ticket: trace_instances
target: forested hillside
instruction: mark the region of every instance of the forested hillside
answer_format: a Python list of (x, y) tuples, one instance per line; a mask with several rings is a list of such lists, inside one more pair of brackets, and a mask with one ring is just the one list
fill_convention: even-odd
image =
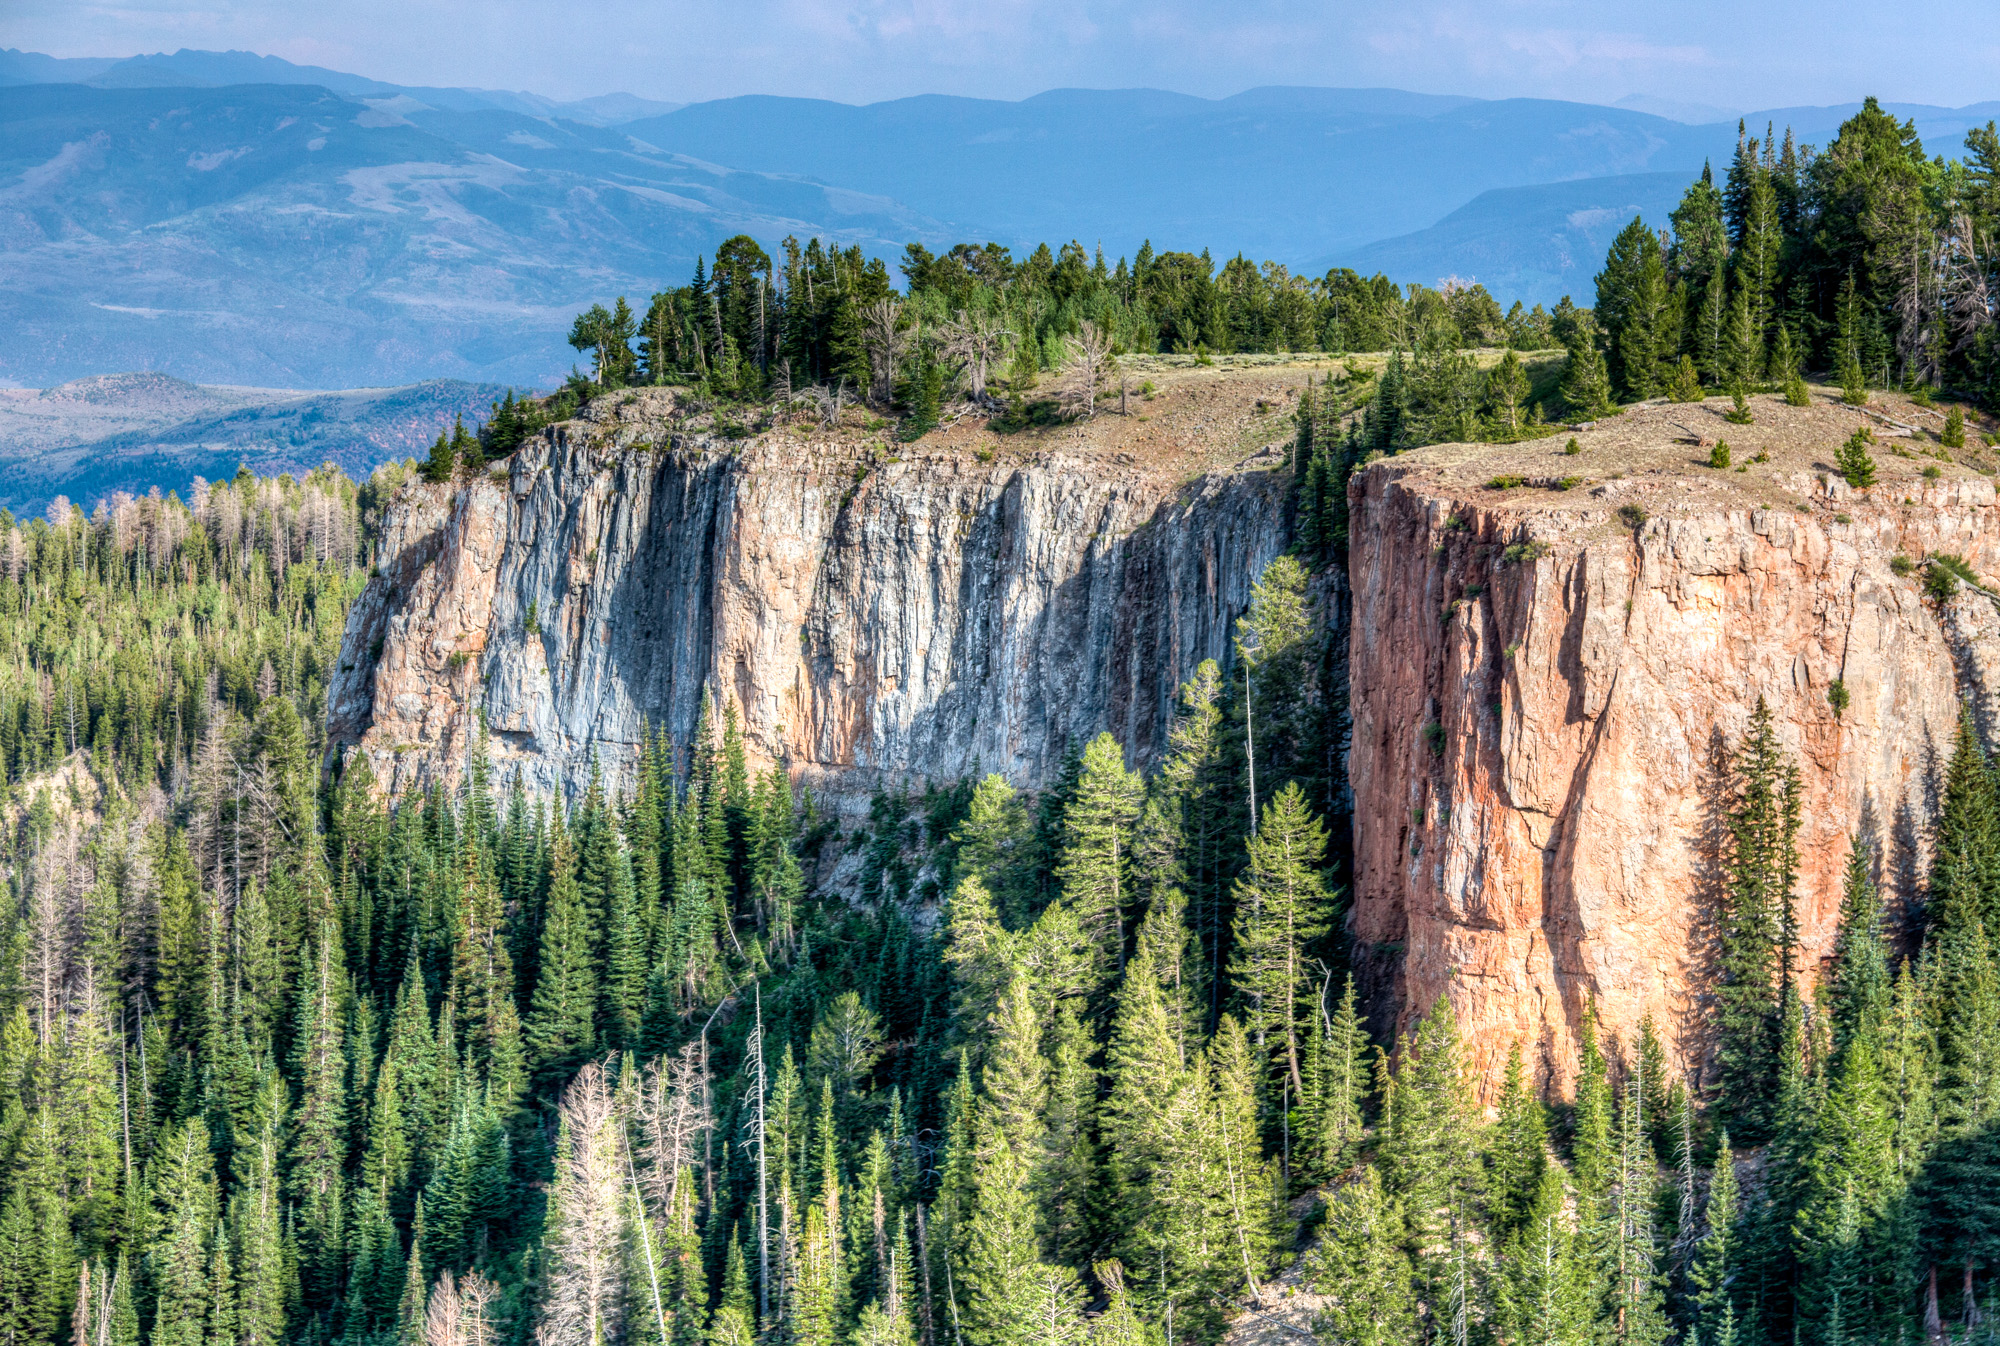
[(1827, 371), (1855, 393), (1868, 386), (1945, 387), (2000, 404), (2000, 360), (1993, 330), (2000, 220), (2000, 143), (1992, 122), (1966, 135), (1963, 158), (1928, 157), (1912, 122), (1899, 123), (1871, 98), (1823, 150), (1795, 143), (1790, 132), (1743, 135), (1720, 183), (1709, 170), (1689, 188), (1661, 235), (1635, 220), (1613, 244), (1597, 283), (1595, 312), (1606, 339), (1612, 389), (1621, 399), (1694, 395), (1699, 386), (1728, 389), (1782, 383), (1805, 368)]
[[(9, 1341), (540, 1340), (1014, 1340), (1083, 1329), (1086, 1303), (1113, 1294), (1097, 1330), (1212, 1338), (1238, 1283), (1265, 1274), (1288, 1234), (1284, 1187), (1330, 1172), (1357, 1126), (1362, 1036), (1351, 1002), (1330, 1025), (1309, 1011), (1337, 959), (1307, 702), (1317, 658), (1302, 566), (1275, 565), (1241, 631), (1263, 680), (1263, 827), (1246, 850), (1239, 714), (1213, 665), (1190, 682), (1172, 761), (1146, 782), (1108, 736), (1087, 745), (1059, 787), (1026, 799), (998, 779), (881, 801), (866, 831), (843, 835), (776, 773), (752, 780), (727, 707), (686, 744), (656, 743), (635, 791), (552, 805), (474, 774), (462, 792), (383, 809), (360, 766), (316, 785), (316, 726), (341, 615), (364, 560), (357, 510), (387, 486), (243, 479), (176, 500), (143, 500), (12, 529), (6, 604), (18, 654), (4, 722), (20, 801), (8, 838), (15, 891), (4, 994), (0, 1318)], [(857, 902), (816, 891), (810, 879), (841, 847), (865, 848)], [(945, 930), (912, 926), (912, 897), (952, 895)]]

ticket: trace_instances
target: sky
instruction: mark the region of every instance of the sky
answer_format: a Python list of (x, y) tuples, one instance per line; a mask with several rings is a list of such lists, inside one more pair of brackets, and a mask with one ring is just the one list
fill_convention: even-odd
[(1730, 110), (1850, 102), (1870, 92), (1888, 100), (1958, 106), (2000, 95), (2000, 30), (1992, 0), (1672, 0), (1369, 0), (710, 0), (205, 0), (0, 0), (0, 45), (64, 56), (118, 56), (179, 49), (247, 50), (400, 83), (524, 90), (564, 99), (621, 91), (677, 103), (762, 92), (864, 103), (928, 92), (1017, 99), (1054, 87), (1152, 87), (1217, 98), (1259, 85), (1380, 86), (1485, 97), (1533, 96), (1609, 104), (1629, 95)]

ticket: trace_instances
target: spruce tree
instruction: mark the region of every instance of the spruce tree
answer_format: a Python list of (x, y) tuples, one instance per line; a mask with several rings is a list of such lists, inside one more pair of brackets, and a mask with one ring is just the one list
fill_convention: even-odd
[(1257, 1122), (1260, 1067), (1246, 1034), (1233, 1018), (1225, 1014), (1210, 1045), (1208, 1073), (1212, 1089), (1207, 1144), (1211, 1182), (1216, 1184), (1215, 1198), (1222, 1257), (1242, 1276), (1254, 1297), (1261, 1294), (1260, 1288), (1279, 1245), (1283, 1216), (1283, 1184), (1275, 1162), (1265, 1162)]
[(523, 1037), (530, 1063), (543, 1079), (565, 1074), (591, 1053), (595, 1045), (595, 1013), (599, 997), (582, 892), (577, 882), (567, 837), (559, 833), (549, 859), (548, 896), (538, 959), (539, 973)]
[(1032, 1194), (1047, 1096), (1046, 1069), (1040, 1054), (1040, 1032), (1025, 979), (1018, 978), (1002, 998), (972, 1139), (971, 1207), (965, 1214), (957, 1281), (965, 1297), (963, 1336), (973, 1346), (1012, 1346), (1033, 1331), (1033, 1279), (1040, 1266), (1037, 1212)]
[[(1548, 1167), (1546, 1121), (1543, 1106), (1528, 1086), (1518, 1043), (1510, 1048), (1495, 1124), (1486, 1138), (1487, 1149), (1486, 1170), (1491, 1232), (1502, 1244), (1528, 1227), (1533, 1205), (1542, 1197), (1543, 1179)], [(1558, 1186), (1557, 1204), (1562, 1205), (1562, 1192)]]
[(1797, 870), (1796, 840), (1801, 808), (1799, 773), (1779, 746), (1770, 709), (1761, 695), (1735, 759), (1732, 797), (1728, 802), (1729, 850), (1722, 917), (1721, 982), (1717, 989), (1721, 1098), (1731, 1130), (1740, 1137), (1763, 1138), (1769, 1134), (1780, 1047), (1779, 1020), (1784, 995), (1791, 984), (1796, 934), (1793, 887)]
[(1518, 1223), (1503, 1244), (1502, 1261), (1495, 1292), (1496, 1324), (1504, 1340), (1548, 1346), (1587, 1346), (1595, 1337), (1589, 1281), (1577, 1264), (1561, 1172), (1553, 1166), (1544, 1166), (1535, 1180)]
[(1702, 1231), (1689, 1264), (1693, 1324), (1700, 1341), (1716, 1344), (1736, 1340), (1736, 1303), (1742, 1291), (1737, 1279), (1740, 1273), (1736, 1241), (1739, 1203), (1734, 1156), (1726, 1128), (1721, 1134), (1710, 1177)]
[(1309, 1255), (1314, 1286), (1330, 1301), (1318, 1325), (1338, 1346), (1400, 1346), (1417, 1339), (1418, 1305), (1399, 1206), (1385, 1191), (1380, 1169), (1368, 1165), (1354, 1182), (1339, 1188), (1328, 1203), (1327, 1216), (1317, 1249)]
[(1330, 903), (1320, 869), (1326, 848), (1326, 833), (1307, 805), (1304, 791), (1294, 781), (1280, 790), (1263, 812), (1262, 826), (1248, 842), (1249, 864), (1233, 890), (1237, 910), (1230, 972), (1245, 1006), (1246, 1025), (1282, 1083), (1284, 1097), (1293, 1101), (1304, 1099), (1303, 1045), (1314, 1015), (1313, 966), (1309, 949), (1329, 929)]
[(208, 1282), (217, 1206), (209, 1131), (198, 1118), (167, 1132), (154, 1161), (150, 1184), (156, 1212), (155, 1232), (147, 1256), (155, 1307), (151, 1341), (162, 1346), (205, 1346), (211, 1306)]
[(1308, 1054), (1309, 1069), (1300, 1122), (1301, 1148), (1294, 1155), (1310, 1176), (1330, 1176), (1349, 1166), (1359, 1148), (1363, 1131), (1363, 1107), (1367, 1092), (1367, 1033), (1358, 1011), (1352, 977), (1348, 977), (1339, 1004), (1329, 1012), (1322, 994), (1315, 995)]
[(1407, 1244), (1431, 1318), (1432, 1332), (1442, 1331), (1451, 1300), (1461, 1240), (1469, 1234), (1478, 1174), (1472, 1122), (1473, 1104), (1465, 1076), (1453, 1011), (1448, 1000), (1441, 997), (1406, 1040), (1385, 1100), (1384, 1137), (1381, 1149), (1385, 1186), (1401, 1206), (1407, 1229)]
[(1132, 837), (1142, 798), (1139, 777), (1125, 768), (1123, 751), (1111, 734), (1103, 733), (1085, 748), (1075, 793), (1063, 813), (1063, 852), (1056, 869), (1065, 904), (1071, 909), (1092, 952), (1093, 975), (1100, 985), (1124, 965), (1127, 908), (1132, 896), (1130, 868)]

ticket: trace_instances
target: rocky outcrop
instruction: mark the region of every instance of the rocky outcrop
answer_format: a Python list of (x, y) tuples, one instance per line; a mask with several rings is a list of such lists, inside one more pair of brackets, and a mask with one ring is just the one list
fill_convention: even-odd
[(1002, 461), (993, 454), (821, 441), (782, 431), (743, 443), (676, 431), (669, 394), (648, 392), (629, 406), (601, 398), (591, 419), (557, 426), (472, 485), (406, 487), (388, 511), (377, 575), (354, 607), (329, 705), (332, 741), (369, 755), (378, 781), (394, 795), (459, 776), (481, 711), (502, 780), (518, 769), (531, 790), (577, 792), (597, 763), (614, 783), (624, 777), (649, 726), (688, 740), (706, 687), (739, 711), (752, 768), (780, 762), (834, 808), (861, 809), (874, 789), (999, 770), (1024, 787), (1048, 781), (1069, 744), (1108, 728), (1143, 762), (1161, 750), (1177, 687), (1203, 658), (1222, 658), (1253, 578), (1287, 536), (1280, 454), (1191, 480), (1122, 455), (1042, 448)]
[(1745, 473), (1705, 473), (1676, 442), (1701, 408), (1641, 410), (1584, 437), (1578, 451), (1450, 447), (1393, 458), (1357, 475), (1352, 485), (1352, 786), (1356, 806), (1354, 930), (1378, 1010), (1404, 1028), (1444, 995), (1489, 1086), (1515, 1043), (1559, 1092), (1570, 1083), (1582, 1013), (1593, 1000), (1608, 1032), (1630, 1046), (1647, 1015), (1682, 1062), (1697, 1069), (1706, 1056), (1721, 781), (1759, 696), (1767, 701), (1805, 787), (1798, 908), (1807, 976), (1831, 953), (1851, 837), (1871, 842), (1894, 913), (1914, 915), (1938, 777), (1964, 700), (1984, 719), (2000, 681), (2000, 602), (1969, 590), (1944, 603), (1925, 596), (1918, 560), (1935, 551), (1964, 555), (1981, 574), (2000, 570), (2000, 519), (1992, 483), (1954, 465), (1929, 479), (1879, 448), (1885, 481), (1870, 494), (1855, 493), (1823, 466), (1855, 417), (1825, 406), (1795, 413), (1759, 398), (1759, 428), (1728, 435), (1768, 454)]

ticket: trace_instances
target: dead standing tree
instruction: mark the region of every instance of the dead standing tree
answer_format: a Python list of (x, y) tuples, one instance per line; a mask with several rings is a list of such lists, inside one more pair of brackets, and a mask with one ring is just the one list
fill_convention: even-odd
[(897, 329), (901, 313), (901, 304), (893, 299), (881, 299), (867, 306), (862, 312), (863, 342), (870, 369), (869, 400), (884, 409), (893, 401), (895, 380), (900, 358), (908, 343), (908, 337)]
[(986, 313), (962, 312), (942, 326), (939, 332), (940, 349), (944, 356), (961, 364), (967, 380), (969, 398), (977, 405), (987, 402), (986, 384), (989, 371), (1004, 359), (1013, 332), (1002, 326), (995, 316)]
[(1065, 417), (1088, 418), (1095, 416), (1098, 391), (1113, 362), (1108, 334), (1096, 323), (1087, 320), (1080, 323), (1078, 335), (1066, 341), (1066, 355), (1057, 394), (1058, 405)]

